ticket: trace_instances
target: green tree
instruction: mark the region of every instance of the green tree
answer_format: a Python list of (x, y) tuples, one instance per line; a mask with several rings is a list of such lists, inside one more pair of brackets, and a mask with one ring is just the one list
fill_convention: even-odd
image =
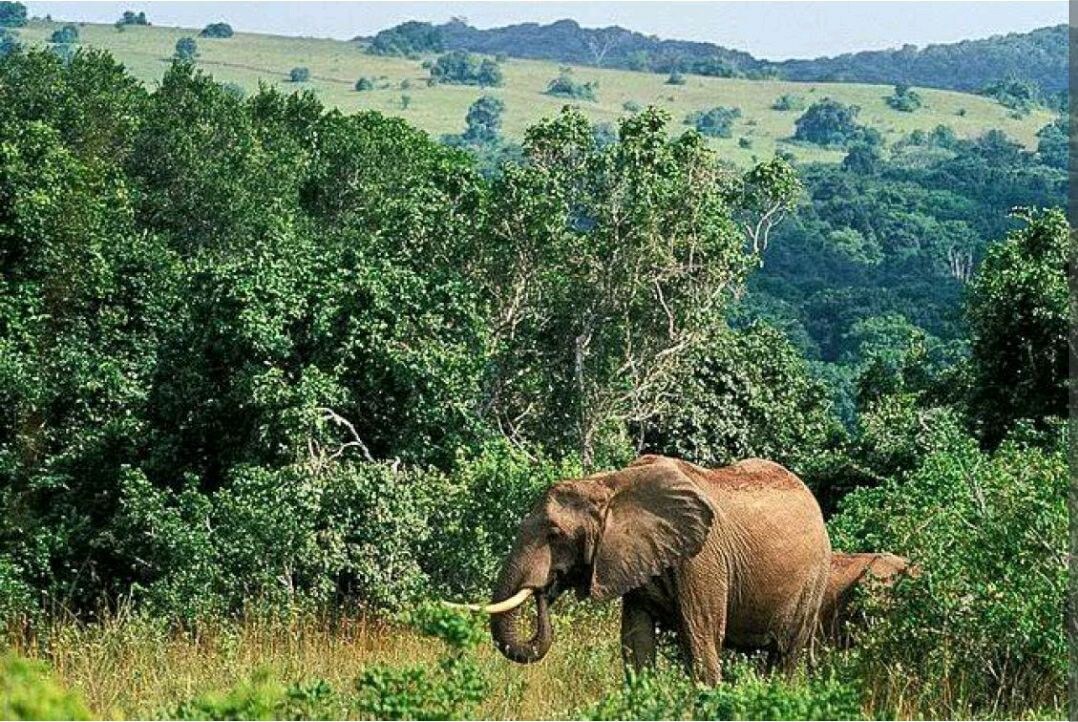
[(184, 61), (191, 61), (198, 55), (197, 44), (194, 38), (188, 37), (184, 37), (176, 41), (174, 58)]
[(221, 22), (207, 24), (199, 33), (199, 37), (214, 38), (219, 38), (223, 39), (232, 37), (234, 33), (232, 27), (227, 23)]
[(27, 22), (27, 10), (24, 4), (20, 2), (12, 2), (8, 0), (2, 0), (0, 3), (0, 27), (15, 28), (25, 26)]
[(700, 133), (706, 136), (727, 138), (731, 137), (733, 124), (741, 115), (741, 109), (734, 107), (715, 107), (705, 111), (696, 111), (686, 116), (684, 123), (692, 126)]
[(306, 67), (293, 67), (289, 73), (289, 81), (295, 83), (301, 83), (308, 82), (310, 78), (310, 70)]
[(828, 97), (813, 104), (795, 122), (795, 139), (827, 146), (842, 146), (857, 138), (861, 132), (861, 127), (856, 121), (860, 108), (854, 105), (847, 105)]
[(471, 105), (466, 116), (466, 129), (463, 135), (464, 140), (470, 143), (483, 144), (496, 142), (500, 137), (501, 122), (505, 106), (501, 100), (492, 96), (484, 95)]
[(1047, 418), (1067, 416), (1068, 353), (1068, 295), (1067, 274), (1069, 227), (1061, 210), (1018, 211), (1016, 215), (1025, 225), (989, 248), (985, 259), (970, 285), (966, 309), (970, 330), (975, 389), (971, 407), (985, 441), (994, 445), (1022, 418), (1042, 425)]
[(69, 44), (78, 43), (79, 39), (79, 34), (77, 26), (69, 24), (60, 29), (53, 32), (50, 37), (50, 42), (57, 44)]

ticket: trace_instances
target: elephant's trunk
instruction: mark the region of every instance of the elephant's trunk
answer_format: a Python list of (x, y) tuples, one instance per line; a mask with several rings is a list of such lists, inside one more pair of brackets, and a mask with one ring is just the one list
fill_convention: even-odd
[[(532, 663), (541, 660), (549, 651), (552, 641), (552, 631), (546, 589), (538, 583), (536, 579), (527, 580), (522, 578), (532, 575), (527, 572), (520, 574), (514, 572), (515, 565), (511, 559), (495, 588), (494, 601), (506, 599), (523, 589), (532, 588), (536, 607), (534, 632), (529, 638), (521, 629), (524, 609), (527, 602), (508, 611), (491, 616), (491, 632), (498, 649), (510, 660), (520, 663)], [(534, 566), (523, 566), (533, 574), (537, 571)], [(539, 576), (543, 579), (546, 575), (545, 569)]]

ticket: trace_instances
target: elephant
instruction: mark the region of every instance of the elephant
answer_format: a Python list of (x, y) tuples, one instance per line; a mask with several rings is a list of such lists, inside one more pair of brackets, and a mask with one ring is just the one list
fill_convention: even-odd
[(921, 571), (905, 557), (887, 553), (856, 553), (850, 554), (835, 552), (831, 558), (831, 567), (828, 584), (820, 609), (820, 634), (824, 640), (841, 648), (849, 648), (853, 641), (849, 626), (860, 621), (852, 604), (856, 590), (874, 585), (889, 587), (903, 576), (916, 577)]
[[(623, 469), (559, 482), (549, 488), (520, 523), (516, 539), (496, 581), (492, 604), (486, 606), (495, 645), (510, 661), (533, 663), (547, 655), (553, 639), (549, 607), (566, 589), (597, 602), (622, 599), (621, 642), (625, 667), (639, 670), (655, 663), (657, 628), (674, 631), (683, 660), (693, 678), (713, 685), (720, 682), (722, 647), (767, 649), (769, 663), (791, 671), (800, 651), (812, 640), (830, 569), (830, 543), (818, 502), (799, 478), (777, 463), (757, 458), (710, 470), (673, 458), (646, 454)], [(530, 634), (520, 629), (524, 602), (531, 596), (535, 603), (535, 630)]]

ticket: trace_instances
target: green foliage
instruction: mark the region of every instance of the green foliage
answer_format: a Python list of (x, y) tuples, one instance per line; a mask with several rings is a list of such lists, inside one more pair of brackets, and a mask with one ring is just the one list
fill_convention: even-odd
[(636, 101), (632, 100), (627, 100), (623, 105), (623, 109), (627, 112), (632, 113), (636, 113), (640, 112), (643, 108), (642, 104)]
[(967, 298), (975, 390), (971, 403), (974, 415), (981, 421), (981, 434), (990, 443), (996, 443), (1021, 419), (1031, 419), (1040, 425), (1046, 417), (1066, 417), (1067, 411), (1068, 345), (1069, 315), (1067, 273), (1070, 229), (1061, 210), (1039, 212), (1023, 210), (1015, 214), (1025, 225), (989, 248), (985, 260), (971, 284)]
[(1041, 103), (1041, 96), (1038, 86), (1032, 82), (1021, 80), (1016, 77), (1010, 77), (987, 85), (981, 90), (982, 94), (996, 99), (1001, 105), (1022, 113), (1027, 113)]
[(191, 61), (198, 55), (197, 44), (194, 38), (188, 37), (182, 37), (176, 43), (174, 53), (175, 58), (182, 61)]
[(1052, 123), (1044, 127), (1037, 133), (1038, 141), (1037, 153), (1043, 164), (1066, 171), (1069, 163), (1069, 115), (1062, 115)]
[(361, 91), (359, 92), (373, 90), (375, 87), (375, 83), (373, 79), (366, 76), (361, 76), (356, 82), (354, 86), (355, 91)]
[(432, 81), (438, 83), (468, 85), (477, 85), (483, 87), (495, 87), (503, 84), (503, 75), (501, 69), (495, 61), (489, 58), (485, 58), (462, 51), (453, 51), (438, 57), (430, 69), (430, 76)]
[(0, 658), (0, 718), (7, 720), (87, 720), (91, 717), (80, 696), (64, 689), (56, 683), (43, 665), (23, 659), (9, 652)]
[(598, 81), (579, 82), (575, 80), (569, 72), (563, 71), (560, 75), (549, 82), (546, 91), (548, 95), (591, 101), (597, 101)]
[(17, 33), (0, 26), (0, 61), (7, 55), (16, 51), (21, 47), (19, 42)]
[(357, 697), (356, 706), (360, 714), (377, 719), (453, 720), (474, 718), (478, 705), (487, 697), (490, 682), (477, 666), (470, 650), (487, 637), (485, 620), (467, 616), (440, 607), (428, 605), (417, 609), (410, 616), (411, 623), (424, 633), (442, 640), (448, 648), (435, 667), (412, 666), (397, 668), (378, 665), (366, 668), (356, 681)]
[(677, 384), (679, 400), (652, 422), (646, 448), (655, 452), (673, 455), (707, 466), (723, 466), (748, 457), (770, 458), (802, 471), (813, 457), (842, 438), (841, 429), (831, 410), (826, 387), (812, 375), (800, 353), (778, 330), (762, 325), (754, 325), (742, 330), (726, 330), (716, 334), (692, 356), (687, 377)]
[(64, 26), (60, 29), (53, 32), (50, 37), (50, 42), (57, 44), (71, 44), (78, 43), (79, 39), (79, 34), (77, 26), (68, 24)]
[(694, 687), (680, 674), (665, 671), (630, 674), (620, 690), (609, 694), (585, 713), (585, 719), (610, 720), (694, 719), (703, 720), (855, 720), (863, 718), (861, 693), (853, 686), (830, 677), (810, 680), (787, 680), (778, 675), (763, 677), (744, 662), (726, 666), (723, 683), (713, 688)]
[(141, 11), (137, 13), (133, 11), (128, 10), (123, 12), (122, 16), (117, 20), (115, 24), (117, 27), (121, 27), (131, 25), (137, 25), (146, 26), (150, 25), (147, 19), (145, 12)]
[(207, 24), (199, 33), (199, 37), (226, 39), (232, 37), (234, 33), (232, 27), (227, 23), (221, 22)]
[(684, 124), (693, 126), (700, 134), (707, 136), (727, 138), (731, 137), (733, 123), (742, 116), (740, 108), (724, 107), (715, 107), (708, 110), (696, 111), (685, 117)]
[(856, 118), (860, 111), (858, 106), (844, 104), (828, 97), (812, 104), (795, 123), (794, 139), (826, 146), (845, 146), (854, 141), (868, 139), (867, 129), (857, 123)]
[(492, 143), (499, 140), (503, 113), (505, 108), (504, 102), (495, 96), (484, 95), (474, 102), (469, 108), (465, 119), (466, 129), (462, 137), (467, 143), (481, 144)]
[(379, 32), (372, 39), (366, 51), (376, 55), (413, 57), (425, 53), (437, 53), (442, 51), (444, 47), (441, 30), (426, 22), (410, 21)]
[(289, 73), (289, 81), (295, 83), (304, 83), (309, 81), (310, 77), (310, 70), (306, 67), (293, 67)]
[(16, 28), (25, 26), (27, 22), (27, 10), (24, 4), (20, 2), (13, 2), (9, 0), (2, 0), (0, 3), (0, 27), (12, 28)]
[(1066, 673), (1067, 647), (1062, 623), (1066, 585), (1067, 463), (1061, 440), (1046, 451), (1018, 441), (1007, 442), (991, 455), (980, 450), (974, 440), (954, 431), (944, 434), (914, 470), (877, 489), (857, 490), (845, 498), (841, 513), (831, 521), (832, 544), (841, 549), (886, 549), (909, 556), (919, 567), (920, 575), (902, 582), (866, 610), (875, 623), (860, 639), (863, 664), (881, 674), (910, 675), (905, 696), (921, 699), (949, 697), (957, 708), (968, 708), (971, 714), (993, 714), (1003, 700), (1023, 700), (1027, 706), (1059, 707)]
[(230, 689), (205, 693), (178, 706), (160, 717), (166, 719), (189, 720), (265, 720), (288, 719), (341, 719), (347, 711), (345, 700), (324, 680), (318, 679), (304, 683), (295, 683), (287, 687), (276, 680), (267, 669), (262, 667)]
[(771, 106), (773, 110), (782, 111), (803, 111), (807, 107), (807, 103), (803, 96), (795, 94), (784, 94), (775, 100)]
[(903, 84), (895, 85), (895, 87), (892, 95), (886, 98), (886, 102), (890, 108), (903, 112), (912, 112), (922, 107), (923, 103), (921, 96), (907, 85)]
[(665, 84), (678, 86), (686, 84), (686, 80), (683, 74), (679, 71), (675, 69), (670, 72)]

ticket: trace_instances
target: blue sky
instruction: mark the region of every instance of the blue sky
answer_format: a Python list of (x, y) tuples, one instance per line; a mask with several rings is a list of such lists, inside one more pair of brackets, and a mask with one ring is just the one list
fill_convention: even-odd
[(569, 17), (586, 26), (618, 25), (660, 37), (709, 41), (771, 59), (832, 55), (860, 50), (891, 48), (910, 43), (920, 46), (983, 37), (1067, 22), (1067, 2), (1007, 1), (983, 2), (824, 2), (802, 1), (792, 2), (263, 2), (26, 2), (31, 14), (69, 20), (112, 22), (126, 9), (145, 10), (154, 24), (198, 27), (220, 19), (243, 31), (341, 38), (365, 35), (409, 19), (443, 22), (453, 16), (462, 16), (478, 28), (525, 22), (546, 22)]

